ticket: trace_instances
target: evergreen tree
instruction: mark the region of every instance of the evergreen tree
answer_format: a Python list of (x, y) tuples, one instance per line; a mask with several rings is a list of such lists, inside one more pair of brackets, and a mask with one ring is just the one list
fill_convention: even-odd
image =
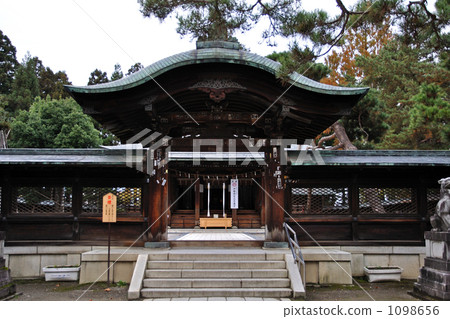
[[(408, 129), (412, 138), (411, 141), (414, 148), (447, 149), (450, 147), (450, 127), (448, 124), (450, 117), (450, 104), (448, 96), (440, 86), (434, 83), (421, 85), (419, 92), (411, 98), (412, 106), (409, 113), (409, 124)], [(421, 144), (427, 146), (420, 147)]]
[(211, 0), (207, 1), (187, 0), (172, 1), (160, 0), (138, 0), (141, 6), (141, 12), (146, 17), (150, 17), (154, 16), (162, 21), (172, 14), (175, 14), (178, 21), (178, 25), (177, 32), (183, 36), (190, 35), (194, 38), (200, 40), (233, 40), (236, 31), (249, 31), (263, 17), (267, 17), (269, 21), (269, 27), (264, 31), (264, 35), (268, 37), (279, 32), (277, 25), (280, 17), (300, 7), (301, 0), (274, 0), (263, 2), (259, 0), (250, 1), (244, 0)]
[(16, 59), (16, 48), (12, 44), (9, 38), (0, 30), (0, 94), (9, 94), (11, 90), (12, 84), (14, 77), (16, 67), (19, 63)]
[(282, 66), (278, 72), (278, 76), (283, 79), (287, 80), (289, 74), (294, 71), (316, 81), (319, 81), (330, 73), (330, 69), (325, 65), (321, 63), (314, 63), (314, 56), (310, 55), (310, 51), (301, 49), (297, 46), (288, 51), (280, 52), (274, 52), (266, 57), (279, 62)]
[(111, 81), (115, 81), (119, 79), (123, 78), (123, 72), (121, 71), (121, 67), (119, 63), (116, 63), (114, 67), (114, 71), (111, 76)]
[(17, 117), (11, 123), (12, 135), (10, 146), (18, 148), (22, 147), (31, 148), (77, 148), (96, 147), (101, 144), (100, 132), (95, 129), (91, 118), (83, 113), (80, 106), (71, 98), (55, 100), (48, 97), (45, 99), (37, 98), (28, 111), (20, 111)]
[[(445, 144), (446, 139), (442, 138), (437, 139), (436, 132), (428, 131), (434, 138), (429, 144), (420, 141), (426, 141), (424, 133), (416, 134), (412, 129), (418, 122), (414, 119), (415, 125), (411, 121), (418, 115), (412, 116), (412, 114), (419, 114), (417, 109), (420, 104), (412, 98), (427, 87), (440, 87), (435, 91), (440, 93), (435, 95), (435, 105), (440, 98), (443, 102), (449, 100), (450, 71), (445, 67), (445, 63), (439, 63), (423, 60), (420, 49), (410, 47), (397, 41), (392, 41), (381, 50), (378, 55), (357, 58), (357, 65), (363, 69), (365, 76), (364, 83), (381, 91), (380, 97), (385, 105), (384, 111), (387, 116), (385, 121), (389, 128), (386, 134), (376, 147), (383, 148), (413, 148), (417, 149), (434, 147), (445, 149), (450, 148), (450, 143)], [(440, 127), (440, 121), (439, 116), (429, 117), (426, 123), (432, 127)], [(417, 143), (418, 135), (422, 136), (421, 140)]]
[(130, 68), (127, 72), (126, 76), (128, 76), (139, 71), (140, 70), (144, 68), (144, 66), (139, 62), (137, 63), (136, 63), (130, 67)]
[(8, 110), (12, 113), (16, 113), (20, 110), (28, 110), (33, 101), (35, 97), (39, 96), (40, 92), (38, 79), (36, 75), (36, 63), (35, 59), (31, 58), (31, 54), (27, 53), (22, 62), (18, 67), (16, 71), (14, 80), (13, 80), (11, 93), (8, 97)]
[(63, 71), (59, 71), (55, 73), (48, 67), (42, 66), (38, 71), (38, 78), (40, 90), (40, 94), (41, 98), (46, 98), (47, 95), (54, 99), (64, 98), (68, 98), (69, 94), (64, 90), (64, 85), (69, 85), (73, 84), (69, 80), (67, 74)]
[(352, 8), (346, 6), (342, 0), (336, 0), (336, 4), (341, 12), (336, 16), (332, 16), (324, 10), (318, 10), (310, 11), (304, 10), (300, 0), (269, 0), (264, 2), (259, 0), (211, 0), (207, 1), (189, 0), (166, 1), (162, 0), (139, 0), (142, 14), (146, 17), (156, 17), (162, 21), (174, 13), (179, 21), (177, 31), (181, 36), (190, 35), (197, 40), (232, 40), (235, 32), (240, 31), (244, 32), (252, 28), (264, 17), (268, 19), (268, 26), (263, 32), (263, 37), (270, 40), (273, 36), (280, 35), (299, 41), (308, 40), (312, 45), (311, 50), (316, 57), (327, 54), (334, 46), (342, 45), (342, 38), (349, 28), (356, 28), (365, 23), (380, 25), (389, 15), (403, 43), (427, 50), (442, 52), (448, 50), (450, 37), (447, 28), (450, 17), (450, 12), (448, 0), (437, 0), (435, 4), (436, 12), (430, 12), (427, 7), (427, 0), (410, 1), (406, 0), (361, 0)]
[(88, 81), (87, 85), (94, 85), (98, 84), (105, 83), (109, 82), (109, 80), (106, 72), (102, 72), (101, 70), (97, 69), (95, 69), (91, 74)]
[(11, 119), (10, 115), (5, 109), (3, 106), (5, 104), (5, 100), (4, 95), (0, 95), (0, 149), (9, 147), (8, 146), (8, 139), (10, 132), (10, 123)]
[(434, 83), (429, 84), (422, 84), (417, 94), (408, 99), (406, 113), (401, 122), (405, 127), (401, 130), (390, 129), (382, 143), (382, 147), (392, 149), (450, 149), (450, 128), (447, 123), (450, 118), (450, 104), (446, 97), (447, 95), (441, 87)]

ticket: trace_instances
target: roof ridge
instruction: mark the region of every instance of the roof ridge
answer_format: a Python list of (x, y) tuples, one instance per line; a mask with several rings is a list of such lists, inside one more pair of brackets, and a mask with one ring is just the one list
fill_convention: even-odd
[[(139, 71), (121, 79), (111, 82), (88, 86), (80, 86), (66, 85), (65, 87), (69, 92), (82, 93), (102, 93), (118, 91), (138, 86), (152, 80), (158, 76), (170, 70), (187, 65), (202, 63), (211, 63), (215, 62), (224, 63), (237, 63), (261, 69), (267, 72), (271, 73), (275, 76), (281, 67), (280, 63), (255, 53), (242, 50), (218, 47), (209, 47), (186, 51), (169, 56), (147, 66)], [(354, 88), (333, 86), (321, 83), (308, 78), (296, 72), (289, 74), (291, 84), (296, 87), (320, 93), (342, 95), (350, 95), (365, 94), (369, 88)]]

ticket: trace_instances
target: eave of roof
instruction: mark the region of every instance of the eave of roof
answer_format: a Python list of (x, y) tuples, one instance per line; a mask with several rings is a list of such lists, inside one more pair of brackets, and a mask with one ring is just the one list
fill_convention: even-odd
[[(197, 46), (197, 49), (173, 55), (150, 65), (139, 71), (124, 78), (111, 82), (90, 86), (65, 86), (68, 91), (72, 93), (106, 93), (120, 91), (132, 88), (153, 80), (158, 76), (164, 73), (182, 66), (205, 63), (227, 63), (245, 65), (264, 70), (276, 76), (281, 66), (281, 64), (265, 57), (259, 55), (227, 46), (228, 42), (212, 41), (213, 45), (209, 46), (207, 45)], [(329, 95), (364, 95), (370, 88), (356, 88), (340, 87), (328, 85), (317, 82), (295, 72), (289, 74), (289, 81), (292, 86), (306, 90)]]
[[(288, 150), (288, 159), (293, 167), (326, 165), (331, 166), (446, 166), (450, 167), (450, 151), (426, 151), (404, 150), (379, 150), (331, 151), (327, 150), (315, 151), (304, 151)], [(146, 149), (131, 152), (126, 149), (0, 149), (0, 165), (52, 165), (85, 166), (93, 165), (98, 166), (125, 166), (129, 163), (142, 163), (146, 156)], [(199, 154), (189, 152), (170, 152), (169, 157), (171, 161), (191, 161), (198, 159), (212, 161), (227, 161), (231, 159), (236, 160), (238, 164), (247, 158), (252, 160), (263, 159), (263, 153), (253, 153), (239, 152), (232, 156), (226, 153), (221, 157), (219, 153), (203, 152)]]
[(321, 165), (334, 166), (450, 166), (450, 151), (428, 151), (406, 150), (361, 150), (343, 151), (319, 150), (313, 151), (309, 150), (308, 152), (304, 151), (288, 151), (288, 157), (293, 167), (306, 166), (317, 166)]
[(127, 166), (127, 163), (139, 163), (144, 160), (145, 152), (129, 155), (126, 150), (92, 149), (0, 149), (0, 165), (43, 165), (86, 166), (118, 166), (120, 167)]

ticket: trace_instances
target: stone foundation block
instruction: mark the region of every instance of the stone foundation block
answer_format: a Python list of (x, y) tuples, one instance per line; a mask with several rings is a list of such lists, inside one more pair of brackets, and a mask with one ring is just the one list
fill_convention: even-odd
[(339, 263), (331, 262), (319, 262), (319, 284), (352, 284), (352, 275), (350, 262), (337, 262)]
[(364, 266), (380, 266), (380, 267), (389, 265), (389, 259), (390, 259), (389, 255), (365, 255), (364, 258)]
[(306, 262), (306, 283), (310, 283), (317, 284), (319, 283), (319, 263), (317, 262)]
[(136, 262), (118, 262), (114, 264), (114, 280), (112, 281), (117, 282), (121, 281), (123, 282), (130, 283), (133, 274), (135, 263)]
[(44, 276), (43, 270), (42, 272), (43, 267), (57, 265), (61, 266), (64, 265), (68, 265), (67, 260), (67, 256), (65, 255), (41, 255), (40, 274), (42, 276)]
[(41, 273), (41, 257), (38, 255), (11, 255), (9, 261), (9, 266), (8, 266), (11, 270), (11, 276), (14, 278), (38, 278)]
[(403, 268), (402, 277), (402, 279), (416, 279), (419, 274), (420, 265), (419, 256), (420, 255), (391, 255), (390, 257), (389, 266), (398, 266), (402, 268)]
[(364, 276), (364, 255), (362, 254), (352, 254), (352, 259), (351, 263), (352, 273), (353, 276)]
[(81, 263), (81, 254), (68, 254), (67, 257), (67, 264), (70, 265), (80, 265)]
[[(80, 279), (80, 284), (94, 282), (99, 281), (103, 281), (103, 282), (107, 281), (107, 262), (81, 262)], [(110, 267), (110, 280), (114, 279), (114, 267)]]

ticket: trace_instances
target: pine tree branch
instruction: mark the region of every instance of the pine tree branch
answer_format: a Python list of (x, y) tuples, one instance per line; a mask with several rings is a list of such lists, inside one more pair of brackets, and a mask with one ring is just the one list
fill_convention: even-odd
[(318, 143), (317, 148), (322, 148), (323, 143), (330, 140), (334, 139), (336, 137), (336, 133), (331, 134), (333, 135), (326, 136), (321, 138)]

